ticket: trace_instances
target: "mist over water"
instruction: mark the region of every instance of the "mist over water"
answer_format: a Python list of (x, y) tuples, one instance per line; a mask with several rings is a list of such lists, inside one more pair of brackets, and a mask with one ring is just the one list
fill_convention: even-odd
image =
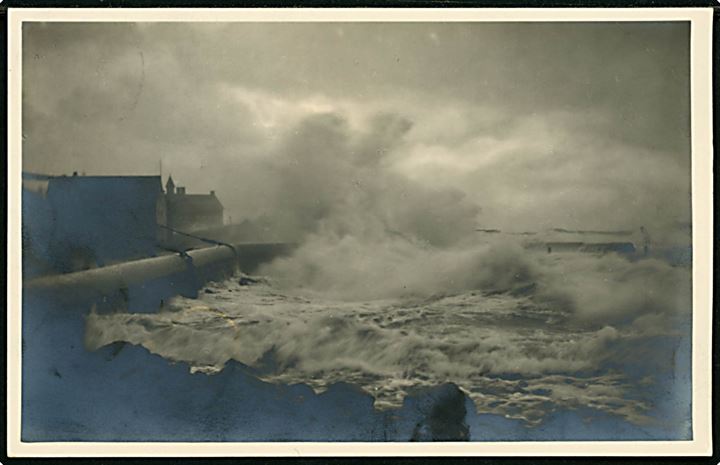
[[(277, 259), (260, 270), (283, 289), (313, 292), (327, 298), (350, 300), (427, 296), (471, 290), (506, 291), (525, 286), (535, 301), (545, 303), (572, 315), (575, 322), (592, 325), (631, 324), (640, 317), (649, 325), (689, 317), (690, 283), (688, 271), (648, 257), (632, 262), (615, 254), (567, 256), (529, 254), (526, 245), (533, 237), (508, 234), (479, 234), (477, 226), (494, 220), (456, 188), (431, 188), (394, 170), (392, 161), (413, 123), (398, 115), (385, 113), (369, 117), (362, 129), (354, 128), (339, 114), (323, 114), (304, 119), (288, 136), (275, 160), (276, 190), (268, 197), (277, 200), (277, 212), (270, 222), (301, 244), (291, 257)], [(678, 248), (689, 247), (690, 231), (659, 216), (651, 224), (653, 247)], [(634, 241), (640, 253), (642, 238), (637, 234), (602, 237), (602, 241)], [(611, 213), (590, 210), (574, 212), (589, 219)], [(632, 224), (625, 227), (633, 231), (640, 226)], [(563, 240), (555, 236), (547, 240)]]
[[(517, 250), (499, 252), (485, 245), (458, 262), (459, 251), (420, 251), (403, 263), (395, 253), (387, 272), (351, 287), (348, 283), (362, 278), (361, 267), (328, 270), (296, 285), (269, 276), (258, 285), (244, 286), (236, 279), (209, 285), (196, 300), (176, 297), (158, 314), (91, 314), (87, 319), (86, 344), (90, 350), (119, 340), (137, 344), (172, 361), (187, 362), (193, 371), (210, 374), (220, 371), (229, 359), (237, 360), (262, 379), (283, 383), (306, 383), (320, 392), (332, 383), (347, 382), (359, 385), (376, 398), (376, 408), (400, 407), (405, 397), (419, 388), (454, 381), (470, 396), (480, 413), (492, 413), (523, 420), (529, 426), (540, 424), (546, 416), (558, 411), (588, 408), (619, 416), (638, 426), (663, 422), (654, 410), (654, 389), (675, 388), (664, 384), (676, 365), (676, 352), (683, 339), (689, 337), (689, 271), (652, 260), (632, 262), (616, 255), (603, 256), (526, 254), (510, 267), (508, 260)], [(290, 257), (267, 268), (282, 270), (293, 263)], [(407, 273), (405, 279), (391, 280), (395, 273)], [(592, 299), (596, 295), (613, 296), (606, 299)], [(493, 259), (508, 266), (493, 265)], [(340, 257), (334, 254), (322, 260)]]
[(336, 382), (357, 384), (374, 396), (376, 408), (396, 408), (417, 389), (453, 381), (473, 399), (478, 411), (522, 420), (529, 427), (558, 412), (585, 408), (619, 417), (635, 425), (652, 425), (670, 421), (663, 419), (656, 392), (680, 389), (678, 415), (684, 415), (683, 391), (674, 384), (677, 350), (690, 335), (690, 268), (649, 257), (626, 257), (616, 254), (549, 253), (527, 249), (527, 237), (503, 233), (483, 234), (476, 230), (483, 211), (456, 189), (429, 188), (394, 171), (389, 161), (412, 124), (397, 115), (377, 115), (364, 131), (351, 131), (347, 121), (334, 113), (305, 119), (281, 145), (280, 155), (263, 166), (274, 174), (267, 202), (274, 215), (263, 219), (273, 232), (300, 242), (296, 251), (262, 266), (258, 284), (246, 286), (234, 278), (207, 286), (197, 299), (175, 298), (157, 314), (90, 314), (87, 320), (86, 345), (90, 350), (118, 341), (141, 345), (171, 361), (187, 362), (193, 372), (213, 375), (229, 360), (240, 361), (259, 378), (281, 383), (305, 383), (319, 391)]

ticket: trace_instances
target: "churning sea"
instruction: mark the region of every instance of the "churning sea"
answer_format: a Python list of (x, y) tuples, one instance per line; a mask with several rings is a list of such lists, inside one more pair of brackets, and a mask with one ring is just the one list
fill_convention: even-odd
[[(401, 407), (408, 396), (445, 383), (455, 383), (467, 397), (469, 424), (480, 418), (502, 419), (504, 426), (484, 425), (485, 434), (470, 439), (573, 439), (571, 421), (596, 429), (599, 437), (621, 439), (686, 439), (691, 437), (690, 397), (690, 266), (654, 257), (523, 250), (511, 245), (485, 244), (459, 257), (412, 256), (411, 263), (387, 267), (389, 271), (364, 280), (362, 268), (347, 276), (321, 275), (304, 282), (282, 278), (297, 272), (297, 261), (303, 259), (303, 252), (267, 266), (256, 276), (240, 274), (202, 288), (197, 299), (175, 297), (156, 313), (91, 313), (86, 320), (86, 347), (91, 350), (121, 341), (144, 347), (171, 363), (184, 362), (195, 375), (216, 376), (231, 359), (238, 362), (256, 377), (275, 384), (305, 384), (318, 393), (337, 383), (351, 383), (373, 396), (375, 410), (392, 411)], [(426, 268), (413, 274), (413, 267)], [(354, 277), (360, 287), (350, 285)]]

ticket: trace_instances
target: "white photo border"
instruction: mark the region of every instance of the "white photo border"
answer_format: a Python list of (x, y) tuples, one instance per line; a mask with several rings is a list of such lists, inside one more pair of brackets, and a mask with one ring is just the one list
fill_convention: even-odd
[[(332, 8), (242, 9), (79, 8), (73, 9), (43, 8), (8, 8), (8, 148), (7, 335), (7, 455), (12, 457), (239, 457), (446, 456), (708, 456), (712, 454), (711, 419), (712, 370), (713, 196), (712, 124), (712, 30), (713, 10), (709, 8), (523, 8), (501, 9), (492, 8), (404, 9), (388, 8), (336, 9)], [(21, 123), (22, 23), (35, 21), (58, 22), (329, 22), (337, 21), (381, 22), (514, 22), (687, 21), (691, 23), (691, 90), (693, 282), (692, 343), (692, 423), (693, 439), (688, 441), (625, 441), (417, 443), (276, 442), (260, 443), (43, 442), (28, 443), (20, 441), (21, 401), (21, 298), (22, 294), (20, 212), (22, 154), (21, 147)]]

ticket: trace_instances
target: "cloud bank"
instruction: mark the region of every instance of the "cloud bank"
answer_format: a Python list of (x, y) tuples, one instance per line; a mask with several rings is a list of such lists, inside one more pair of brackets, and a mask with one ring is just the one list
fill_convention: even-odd
[[(648, 226), (661, 235), (673, 235), (677, 225), (689, 222), (689, 25), (681, 23), (354, 24), (350, 23), (290, 24), (33, 23), (24, 25), (23, 111), (24, 169), (55, 174), (83, 171), (89, 174), (153, 174), (160, 164), (191, 192), (216, 190), (232, 219), (271, 217), (289, 231), (303, 230), (327, 213), (329, 196), (349, 195), (346, 185), (386, 184), (388, 198), (400, 197), (407, 184), (415, 185), (413, 201), (419, 209), (431, 198), (440, 218), (450, 202), (483, 208), (477, 219), (481, 226), (523, 230), (553, 227), (608, 229)], [(456, 240), (438, 235), (431, 219), (428, 224), (403, 226), (423, 231), (422, 238), (435, 243)], [(317, 200), (305, 219), (287, 215), (295, 203)], [(385, 214), (400, 223), (417, 221), (402, 217), (392, 200)], [(369, 201), (377, 198), (377, 191), (370, 188)], [(472, 216), (468, 206), (459, 209)]]

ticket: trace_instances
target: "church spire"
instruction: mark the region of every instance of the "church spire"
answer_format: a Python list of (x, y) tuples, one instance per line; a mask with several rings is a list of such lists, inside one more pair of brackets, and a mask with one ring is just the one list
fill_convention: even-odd
[(175, 184), (173, 180), (171, 175), (170, 175), (166, 184), (166, 193), (169, 194), (174, 194), (175, 192)]

